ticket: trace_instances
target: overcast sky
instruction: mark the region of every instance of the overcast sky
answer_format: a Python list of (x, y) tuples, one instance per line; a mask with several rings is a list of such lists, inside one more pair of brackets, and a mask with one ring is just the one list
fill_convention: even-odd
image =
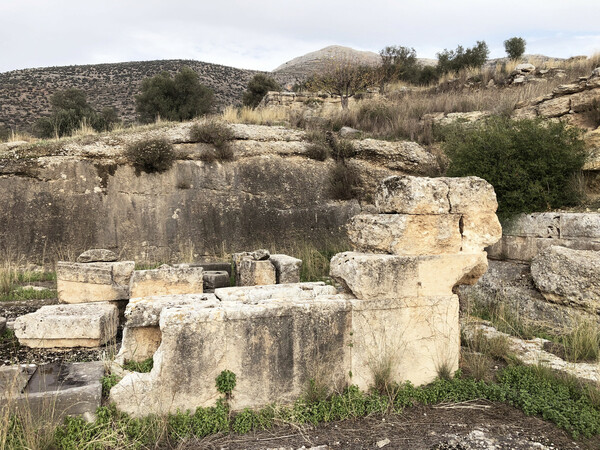
[(491, 51), (490, 57), (504, 57), (503, 41), (514, 35), (527, 40), (527, 52), (563, 58), (600, 52), (600, 1), (596, 0), (409, 0), (343, 0), (306, 0), (289, 2), (284, 0), (172, 0), (168, 1), (146, 0), (0, 0), (0, 72), (31, 67), (163, 59), (191, 59), (249, 69), (270, 70), (292, 58), (334, 44), (377, 52), (386, 45), (402, 45), (415, 48), (419, 57), (435, 58), (435, 54), (445, 48), (454, 49), (459, 43), (469, 48), (478, 40), (485, 40)]

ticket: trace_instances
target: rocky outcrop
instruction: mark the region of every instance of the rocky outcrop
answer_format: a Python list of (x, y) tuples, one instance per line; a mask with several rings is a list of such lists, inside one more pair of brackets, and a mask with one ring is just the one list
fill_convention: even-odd
[(531, 274), (537, 287), (548, 301), (565, 305), (569, 305), (595, 313), (600, 313), (600, 252), (595, 251), (575, 250), (557, 246), (551, 246), (536, 256), (531, 263)]
[[(303, 131), (268, 126), (230, 125), (235, 138), (230, 144), (234, 154), (234, 161), (206, 162), (203, 156), (209, 144), (192, 143), (189, 136), (190, 122), (146, 131), (130, 131), (77, 140), (70, 140), (17, 147), (0, 154), (0, 248), (34, 260), (60, 252), (77, 253), (88, 248), (105, 248), (140, 262), (155, 261), (177, 262), (185, 249), (200, 258), (219, 249), (249, 248), (285, 239), (296, 239), (310, 235), (315, 244), (342, 238), (344, 224), (362, 209), (358, 200), (334, 201), (331, 191), (330, 175), (335, 165), (334, 160), (316, 161), (305, 156), (309, 144)], [(395, 174), (423, 174), (436, 170), (437, 164), (434, 156), (415, 143), (368, 140), (355, 140), (357, 156), (347, 161), (347, 166), (359, 176), (357, 191), (359, 198), (372, 198), (379, 179)], [(146, 137), (164, 137), (174, 143), (177, 160), (168, 171), (161, 173), (137, 172), (122, 155), (126, 145)]]

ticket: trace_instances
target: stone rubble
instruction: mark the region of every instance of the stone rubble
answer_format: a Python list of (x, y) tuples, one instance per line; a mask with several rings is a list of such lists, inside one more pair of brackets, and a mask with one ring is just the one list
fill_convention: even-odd
[(117, 255), (113, 252), (109, 250), (105, 249), (91, 249), (84, 252), (78, 256), (76, 262), (80, 263), (101, 262), (114, 262), (118, 260)]

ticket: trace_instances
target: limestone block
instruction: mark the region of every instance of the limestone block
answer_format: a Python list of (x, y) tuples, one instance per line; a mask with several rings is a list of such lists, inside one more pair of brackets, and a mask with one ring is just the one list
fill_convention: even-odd
[(306, 283), (286, 284), (276, 284), (278, 285), (221, 288), (215, 290), (215, 296), (223, 302), (239, 302), (243, 303), (254, 304), (275, 299), (315, 299), (319, 297), (334, 295), (338, 292), (335, 287), (326, 284), (322, 282), (304, 282)]
[(531, 273), (534, 283), (548, 301), (577, 307), (600, 314), (600, 253), (595, 251), (575, 250), (557, 246), (551, 246), (533, 258), (531, 265)]
[(275, 268), (269, 260), (263, 260), (259, 261), (248, 258), (242, 258), (236, 266), (236, 284), (239, 286), (251, 286), (276, 284), (276, 273)]
[[(226, 271), (230, 276), (232, 272), (232, 267), (231, 262), (201, 262), (196, 264), (189, 264), (190, 267), (202, 267), (205, 273), (211, 271)], [(177, 265), (174, 266), (177, 267)]]
[(302, 265), (302, 260), (283, 254), (272, 254), (269, 259), (275, 268), (276, 272), (276, 284), (300, 283), (300, 273)]
[(226, 271), (204, 271), (203, 278), (204, 287), (204, 291), (211, 290), (211, 291), (217, 288), (226, 287), (230, 287), (230, 274)]
[(123, 262), (105, 262), (83, 263), (57, 262), (57, 282), (58, 298), (61, 303), (85, 303), (129, 299), (129, 282), (135, 266), (133, 260)]
[(421, 298), (389, 299), (366, 302), (358, 300), (352, 301), (352, 323), (353, 329), (351, 353), (352, 357), (352, 382), (365, 391), (374, 384), (374, 375), (389, 368), (392, 381), (410, 381), (415, 385), (430, 383), (437, 377), (439, 368), (446, 366), (453, 374), (458, 368), (460, 348), (459, 305), (458, 297), (454, 295), (437, 297), (428, 297), (425, 304)]
[(405, 176), (393, 176), (385, 179), (376, 192), (375, 203), (381, 213), (427, 214), (431, 214), (495, 212), (497, 208), (496, 196), (492, 186), (483, 179), (476, 177), (448, 178), (449, 177), (432, 178)]
[(458, 253), (462, 246), (462, 239), (459, 226), (461, 215), (441, 214), (436, 215), (428, 214), (411, 215), (403, 214), (362, 214), (353, 217), (347, 227), (348, 235), (351, 243), (356, 250), (364, 252), (380, 252), (399, 255), (418, 255), (452, 253)]
[(118, 323), (118, 307), (109, 303), (93, 303), (91, 304), (72, 304), (43, 306), (35, 312), (18, 317), (15, 321), (15, 334), (20, 344), (34, 348), (46, 348), (97, 347), (115, 339)]
[(212, 406), (221, 395), (216, 389), (214, 380), (225, 369), (233, 371), (238, 376), (231, 403), (233, 410), (258, 407), (275, 402), (284, 403), (293, 401), (300, 395), (309, 379), (317, 376), (332, 389), (341, 388), (346, 384), (350, 362), (349, 345), (351, 320), (347, 300), (329, 300), (321, 302), (303, 302), (297, 306), (292, 302), (277, 302), (254, 305), (226, 303), (217, 308), (203, 308), (193, 305), (168, 308), (161, 313), (160, 324), (162, 343), (154, 355), (154, 366), (150, 373), (132, 373), (127, 375), (111, 390), (110, 401), (116, 403), (117, 408), (134, 416), (141, 416), (153, 413), (162, 414), (204, 406)]
[(131, 298), (159, 295), (190, 294), (198, 294), (203, 292), (203, 271), (202, 267), (190, 267), (186, 265), (180, 265), (176, 267), (168, 266), (163, 266), (157, 269), (135, 271), (131, 277), (130, 294)]
[(213, 307), (219, 304), (219, 301), (214, 294), (178, 294), (174, 295), (154, 296), (136, 298), (132, 298), (127, 305), (125, 311), (126, 327), (130, 328), (135, 327), (141, 327), (158, 326), (160, 315), (163, 309), (174, 306), (198, 304), (207, 307)]
[(448, 185), (439, 179), (407, 176), (392, 176), (383, 180), (376, 193), (375, 198), (375, 204), (381, 213), (427, 214), (445, 214), (449, 213), (450, 209), (448, 198)]
[(410, 256), (371, 254), (351, 252), (336, 254), (331, 260), (330, 271), (331, 276), (359, 299), (364, 300), (390, 299), (408, 297), (438, 296), (451, 295), (455, 286), (462, 284), (473, 284), (487, 270), (487, 258), (485, 252), (469, 254), (432, 255)]
[(497, 242), (502, 238), (502, 228), (498, 219), (495, 213), (480, 213), (478, 214), (465, 214), (461, 216), (460, 226), (462, 230), (462, 234), (461, 252), (474, 253), (481, 252), (484, 248)]
[(531, 214), (521, 214), (517, 215), (505, 223), (503, 229), (505, 235), (518, 236), (528, 236), (544, 238), (559, 238), (561, 225), (560, 223), (561, 217), (561, 213), (535, 213)]
[(571, 105), (571, 109), (576, 113), (589, 111), (593, 108), (594, 102), (600, 102), (600, 88), (587, 90), (570, 96)]
[(567, 114), (570, 110), (570, 96), (562, 96), (540, 103), (537, 108), (539, 115), (546, 118), (557, 117)]
[[(37, 418), (51, 418), (55, 420), (60, 420), (67, 415), (94, 415), (101, 403), (102, 391), (101, 378), (104, 374), (104, 363), (100, 361), (89, 362), (69, 363), (62, 362), (52, 363), (42, 365), (12, 366), (5, 368), (0, 368), (0, 389), (2, 384), (2, 377), (11, 371), (15, 374), (15, 369), (20, 372), (17, 376), (21, 376), (24, 383), (21, 389), (12, 392), (9, 398), (3, 399), (0, 393), (0, 407), (3, 411), (13, 413), (22, 412)], [(0, 392), (7, 392), (1, 389)]]
[(141, 362), (153, 356), (160, 345), (162, 338), (160, 327), (157, 325), (137, 328), (131, 327), (125, 327), (123, 330), (123, 335), (121, 347), (119, 353), (115, 359), (116, 363), (121, 365), (128, 361)]
[(560, 217), (561, 228), (560, 229), (562, 238), (567, 239), (583, 239), (600, 242), (600, 214), (596, 213), (562, 213)]
[(102, 262), (112, 262), (117, 261), (118, 257), (115, 253), (109, 250), (105, 249), (91, 249), (84, 252), (78, 256), (77, 261), (79, 263)]

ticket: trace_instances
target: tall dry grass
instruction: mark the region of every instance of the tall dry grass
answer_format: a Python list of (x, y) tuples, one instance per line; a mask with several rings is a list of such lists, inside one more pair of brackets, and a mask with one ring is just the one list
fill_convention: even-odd
[(254, 108), (244, 107), (238, 108), (231, 106), (227, 106), (222, 114), (222, 119), (230, 123), (237, 123), (263, 125), (269, 125), (284, 124), (289, 121), (289, 108), (281, 107)]

